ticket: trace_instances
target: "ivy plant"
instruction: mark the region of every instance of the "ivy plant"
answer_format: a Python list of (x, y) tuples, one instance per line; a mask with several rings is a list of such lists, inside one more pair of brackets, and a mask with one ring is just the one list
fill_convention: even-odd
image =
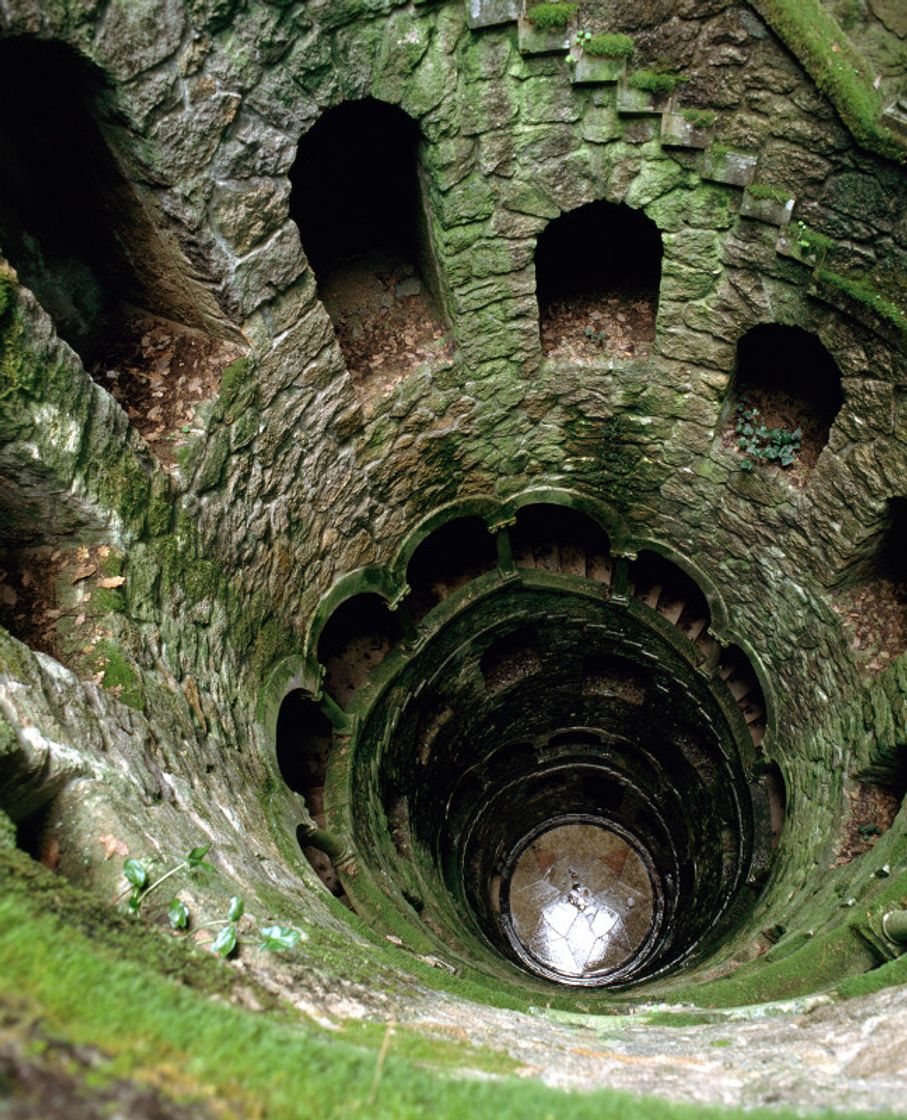
[[(149, 895), (177, 873), (184, 871), (191, 875), (203, 876), (215, 870), (205, 858), (211, 845), (204, 845), (193, 849), (165, 873), (152, 880), (148, 864), (135, 858), (127, 858), (123, 865), (123, 874), (128, 885), (119, 897), (128, 897), (127, 910), (136, 917)], [(191, 924), (193, 930), (219, 927), (211, 943), (211, 950), (224, 958), (230, 957), (239, 943), (239, 922), (245, 913), (245, 902), (240, 896), (231, 896), (228, 901), (225, 916), (209, 921)], [(291, 950), (306, 936), (300, 930), (280, 925), (258, 928), (252, 925), (259, 938), (259, 948), (266, 951), (279, 952)], [(188, 905), (180, 897), (173, 897), (167, 909), (167, 919), (172, 930), (177, 933), (189, 934), (192, 918)]]
[(736, 429), (738, 450), (744, 455), (740, 467), (745, 471), (753, 471), (759, 461), (770, 462), (787, 469), (794, 464), (801, 449), (802, 432), (799, 427), (792, 430), (783, 427), (769, 428), (762, 422), (759, 409), (751, 407), (747, 398), (742, 398), (736, 407)]

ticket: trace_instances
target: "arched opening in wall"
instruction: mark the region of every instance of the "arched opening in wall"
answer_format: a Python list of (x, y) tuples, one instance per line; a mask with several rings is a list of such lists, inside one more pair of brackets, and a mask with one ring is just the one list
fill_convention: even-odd
[(107, 94), (100, 72), (63, 44), (14, 38), (0, 41), (0, 249), (52, 319), (59, 336), (73, 347), (92, 376), (118, 399), (138, 427), (165, 459), (174, 460), (172, 441), (185, 442), (177, 432), (192, 420), (192, 404), (216, 393), (224, 365), (239, 353), (235, 346), (193, 328), (210, 328), (220, 316), (212, 297), (190, 280), (188, 263), (174, 246), (168, 246), (117, 162), (101, 131)]
[(611, 583), (612, 565), (608, 536), (602, 527), (585, 513), (560, 505), (541, 503), (522, 507), (517, 513), (516, 524), (509, 529), (509, 533), (514, 564), (519, 568), (541, 569), (592, 579), (608, 587)]
[(478, 516), (455, 518), (446, 523), (419, 544), (409, 561), (406, 577), (410, 592), (406, 600), (406, 605), (413, 620), (418, 621), (453, 592), (479, 576), (495, 568), (497, 561), (497, 552), (495, 542), (484, 521)]
[(717, 644), (708, 632), (711, 621), (711, 614), (706, 598), (694, 580), (683, 570), (660, 555), (648, 550), (641, 550), (637, 558), (630, 566), (628, 590), (630, 595), (653, 609), (674, 626), (707, 657)]
[(330, 315), (351, 374), (359, 382), (387, 388), (412, 369), (445, 356), (447, 343), (439, 307), (420, 181), (418, 155), (420, 136), (418, 125), (399, 108), (368, 98), (342, 104), (326, 111), (301, 139), (291, 173), (290, 214), (299, 227), (302, 244), (317, 279), (319, 294)]
[[(330, 722), (313, 699), (300, 690), (292, 690), (282, 701), (276, 726), (275, 749), (277, 764), (284, 781), (292, 791), (302, 796), (317, 828), (325, 829), (324, 788), (328, 757), (332, 739), (332, 728)], [(348, 901), (330, 857), (311, 843), (311, 836), (302, 824), (296, 831), (301, 850), (328, 890), (342, 901)]]
[(324, 687), (331, 697), (343, 708), (347, 707), (371, 673), (400, 641), (403, 636), (403, 628), (382, 597), (372, 593), (362, 593), (347, 600), (338, 607), (325, 624), (318, 641), (317, 658), (325, 670)]
[(647, 355), (654, 339), (663, 249), (659, 229), (645, 214), (626, 205), (597, 201), (571, 211), (550, 222), (539, 237), (535, 259), (542, 350), (547, 357), (587, 363), (602, 357), (633, 358)]
[(776, 324), (760, 324), (743, 335), (738, 342), (730, 410), (725, 435), (725, 444), (737, 447), (744, 469), (753, 469), (769, 464), (788, 470), (794, 480), (802, 480), (815, 464), (828, 439), (831, 427), (843, 401), (840, 372), (834, 360), (816, 335), (801, 328)]
[(850, 634), (852, 646), (866, 672), (876, 675), (907, 650), (907, 573), (903, 560), (907, 552), (907, 497), (893, 497), (887, 502), (877, 530), (869, 536), (837, 581), (839, 586), (834, 599), (836, 608), (843, 617)]
[(47, 654), (77, 672), (89, 669), (89, 676), (104, 669), (100, 656), (105, 644), (89, 642), (90, 617), (104, 596), (119, 593), (100, 586), (100, 581), (118, 577), (122, 559), (104, 540), (104, 527), (75, 503), (64, 505), (51, 488), (54, 484), (37, 470), (21, 469), (15, 483), (0, 474), (0, 627), (36, 652)]

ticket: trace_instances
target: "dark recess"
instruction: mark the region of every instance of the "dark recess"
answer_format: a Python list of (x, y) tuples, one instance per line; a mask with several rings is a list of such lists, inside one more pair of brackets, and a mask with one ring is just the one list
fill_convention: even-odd
[(320, 283), (337, 267), (368, 254), (383, 253), (403, 258), (419, 269), (420, 221), (421, 208), (417, 166), (418, 126), (399, 108), (369, 98), (345, 103), (328, 110), (302, 138), (290, 176), (292, 187), (289, 212), (299, 228), (303, 247)]
[(536, 252), (536, 275), (539, 306), (542, 315), (553, 300), (595, 295), (619, 294), (629, 299), (639, 297), (657, 301), (661, 273), (662, 243), (659, 230), (645, 214), (628, 206), (598, 201), (566, 213), (549, 224), (540, 236)]

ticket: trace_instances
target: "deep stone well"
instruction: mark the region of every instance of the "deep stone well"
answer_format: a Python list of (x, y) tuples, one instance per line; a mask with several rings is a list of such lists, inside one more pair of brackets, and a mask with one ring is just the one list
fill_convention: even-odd
[[(685, 1112), (684, 1104), (881, 1112), (902, 1109), (907, 999), (896, 915), (907, 907), (907, 619), (907, 360), (904, 83), (907, 29), (898, 5), (877, 0), (675, 0), (565, 5), (567, 26), (543, 35), (515, 0), (85, 0), (63, 3), (11, 0), (0, 7), (0, 254), (0, 716), (2, 1092), (18, 1116), (99, 1115), (116, 1104), (129, 1115), (524, 1115)], [(593, 931), (616, 928), (618, 886), (626, 942), (579, 958), (527, 934), (526, 852), (549, 887), (566, 859), (569, 902)], [(139, 860), (153, 881), (208, 844), (209, 875), (179, 869), (129, 916), (125, 859)], [(222, 960), (203, 943), (232, 922), (239, 944)]]

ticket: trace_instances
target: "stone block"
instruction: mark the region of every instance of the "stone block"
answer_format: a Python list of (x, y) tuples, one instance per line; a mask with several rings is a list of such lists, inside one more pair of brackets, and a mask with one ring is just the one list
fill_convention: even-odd
[(551, 54), (565, 53), (569, 48), (575, 35), (576, 27), (575, 20), (562, 29), (542, 30), (536, 29), (532, 23), (524, 17), (520, 17), (518, 27), (518, 42), (521, 53), (528, 55)]
[(711, 139), (712, 130), (710, 126), (702, 126), (684, 117), (681, 113), (665, 112), (662, 117), (661, 142), (663, 146), (699, 149), (706, 149)]
[(626, 75), (626, 58), (604, 58), (584, 54), (575, 60), (573, 67), (572, 79), (573, 84), (607, 84), (621, 81)]
[(731, 151), (716, 151), (714, 146), (705, 150), (701, 174), (703, 178), (732, 186), (745, 187), (752, 183), (755, 172), (757, 156)]
[(751, 193), (750, 189), (745, 189), (740, 211), (741, 215), (771, 225), (782, 226), (789, 223), (795, 202), (793, 196), (783, 196), (768, 197)]
[(472, 29), (477, 29), (504, 24), (516, 21), (520, 13), (520, 0), (466, 0), (466, 11), (467, 25)]
[(653, 114), (659, 115), (666, 111), (670, 102), (670, 94), (666, 92), (652, 92), (633, 88), (622, 81), (617, 87), (616, 96), (616, 108), (619, 113), (633, 115)]

